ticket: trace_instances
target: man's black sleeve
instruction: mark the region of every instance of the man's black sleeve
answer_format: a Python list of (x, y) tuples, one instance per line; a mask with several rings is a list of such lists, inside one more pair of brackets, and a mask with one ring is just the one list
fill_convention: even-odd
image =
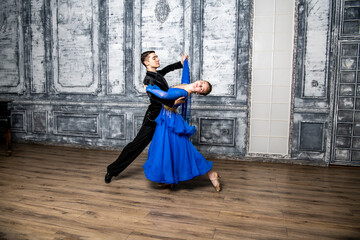
[(180, 60), (179, 62), (177, 62), (173, 64), (169, 65), (162, 69), (156, 72), (160, 73), (163, 76), (167, 74), (169, 72), (179, 69), (183, 68), (183, 66)]

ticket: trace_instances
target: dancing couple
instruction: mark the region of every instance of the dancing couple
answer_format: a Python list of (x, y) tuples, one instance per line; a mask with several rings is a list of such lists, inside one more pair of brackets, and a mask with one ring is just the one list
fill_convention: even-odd
[(163, 185), (173, 186), (179, 182), (189, 180), (195, 177), (207, 174), (216, 192), (221, 190), (218, 172), (212, 171), (213, 163), (207, 160), (198, 152), (189, 139), (196, 131), (195, 127), (188, 125), (176, 109), (193, 93), (199, 95), (208, 95), (212, 89), (211, 83), (203, 80), (199, 80), (189, 84), (182, 84), (169, 88), (164, 76), (169, 72), (182, 68), (188, 57), (183, 55), (181, 62), (175, 63), (168, 66), (161, 70), (157, 71), (160, 66), (159, 59), (154, 51), (148, 51), (141, 54), (141, 60), (147, 71), (143, 83), (150, 100), (150, 104), (146, 112), (142, 126), (134, 140), (127, 145), (123, 150), (118, 159), (107, 167), (107, 172), (105, 176), (105, 182), (110, 183), (113, 176), (116, 176), (124, 170), (144, 149), (151, 142), (148, 153), (148, 158), (143, 166), (145, 175), (148, 179)]

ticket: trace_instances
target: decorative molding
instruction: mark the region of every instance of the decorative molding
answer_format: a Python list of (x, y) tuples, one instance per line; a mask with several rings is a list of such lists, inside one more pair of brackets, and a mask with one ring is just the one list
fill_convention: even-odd
[(48, 121), (47, 115), (47, 111), (36, 111), (32, 112), (32, 132), (34, 133), (38, 133), (43, 134), (47, 133)]
[[(145, 93), (142, 82), (145, 76), (146, 71), (140, 60), (140, 56), (143, 51), (154, 50), (159, 57), (161, 66), (159, 69), (181, 60), (181, 53), (189, 53), (190, 49), (190, 41), (192, 26), (188, 18), (191, 17), (191, 0), (178, 0), (168, 1), (171, 11), (166, 21), (162, 23), (157, 21), (156, 17), (153, 11), (156, 7), (157, 2), (153, 1), (146, 1), (134, 0), (134, 33), (135, 31), (134, 40), (133, 58), (134, 76), (133, 88), (139, 95)], [(181, 69), (168, 73), (166, 76), (169, 86), (179, 84), (181, 80)], [(157, 36), (155, 35), (162, 36), (154, 42), (153, 36)]]
[(11, 114), (11, 128), (12, 132), (16, 132), (25, 133), (27, 132), (26, 128), (27, 124), (26, 112), (25, 110), (23, 111), (12, 111)]
[(141, 127), (143, 122), (144, 116), (134, 115), (133, 114), (133, 119), (132, 123), (133, 127), (133, 139), (135, 138)]
[(31, 30), (31, 37), (30, 35), (31, 43), (31, 55), (30, 59), (31, 69), (31, 76), (30, 80), (31, 86), (31, 93), (46, 93), (47, 89), (46, 61), (45, 31), (44, 24), (45, 18), (45, 0), (38, 1), (32, 0), (30, 1), (31, 9), (31, 22), (30, 26)]
[(164, 23), (168, 17), (170, 12), (170, 7), (167, 1), (165, 0), (159, 0), (156, 5), (155, 10), (154, 10), (156, 18), (160, 23)]
[(66, 4), (60, 4), (55, 0), (51, 0), (52, 18), (52, 35), (53, 39), (52, 60), (54, 72), (54, 81), (51, 87), (55, 94), (66, 94), (70, 93), (99, 95), (102, 88), (99, 75), (99, 63), (98, 34), (99, 30), (98, 13), (99, 8), (98, 1), (94, 0), (82, 2), (76, 2), (72, 3), (71, 8)]
[(328, 114), (330, 113), (330, 109), (328, 108), (311, 108), (299, 107), (295, 107), (293, 111), (295, 113), (313, 113), (318, 114), (316, 113), (321, 114)]
[(192, 103), (191, 108), (193, 110), (210, 110), (215, 111), (213, 110), (220, 111), (247, 111), (248, 107), (244, 105), (245, 106), (237, 105), (226, 105), (228, 104), (220, 105), (207, 105), (206, 102), (205, 102), (200, 105)]
[(125, 63), (124, 56), (125, 48), (124, 43), (125, 35), (124, 17), (126, 8), (124, 4), (124, 0), (108, 0), (107, 30), (108, 34), (107, 65), (107, 94), (111, 95), (116, 94), (125, 94)]
[(126, 115), (124, 114), (119, 114), (117, 115), (113, 114), (109, 114), (108, 116), (107, 114), (108, 127), (108, 131), (107, 138), (110, 139), (125, 140), (126, 138)]
[(204, 1), (201, 1), (202, 16), (201, 17), (201, 62), (200, 79), (205, 79), (211, 82), (213, 86), (212, 96), (236, 97), (237, 93), (236, 83), (237, 79), (238, 55), (238, 47), (239, 35), (237, 34), (238, 30), (239, 14), (238, 8), (239, 4), (239, 0), (226, 1), (208, 0), (205, 5)]
[(319, 100), (327, 99), (328, 80), (328, 63), (329, 47), (328, 40), (330, 32), (329, 29), (329, 0), (309, 1), (304, 0), (298, 5), (299, 15), (299, 26), (304, 27), (298, 37), (298, 42), (302, 45), (299, 50), (302, 57), (301, 74), (302, 85), (301, 92), (301, 98), (321, 99)]
[(25, 85), (25, 77), (24, 72), (25, 68), (24, 59), (24, 43), (23, 28), (22, 1), (18, 0), (13, 1), (2, 1), (0, 4), (0, 28), (1, 34), (0, 39), (1, 43), (0, 54), (1, 63), (3, 67), (0, 71), (0, 93), (16, 93), (20, 95), (24, 94), (26, 90)]
[(230, 146), (235, 146), (235, 138), (236, 130), (235, 126), (236, 120), (235, 118), (219, 118), (199, 117), (199, 144), (206, 145)]
[(324, 150), (325, 143), (324, 142), (325, 136), (324, 138), (325, 130), (325, 123), (321, 122), (311, 122), (305, 121), (307, 122), (300, 122), (298, 141), (299, 143), (299, 151), (323, 152)]
[(82, 106), (92, 106), (97, 105), (98, 108), (105, 107), (128, 107), (145, 108), (150, 104), (146, 103), (124, 102), (100, 102), (102, 103), (96, 102), (82, 102), (60, 101), (62, 100), (57, 101), (45, 100), (46, 101), (40, 100), (24, 101), (18, 100), (20, 101), (13, 101), (12, 104), (14, 105), (18, 104), (27, 105), (40, 105), (61, 106), (77, 106), (81, 105)]
[(91, 137), (95, 137), (100, 138), (101, 136), (99, 117), (99, 114), (88, 114), (84, 113), (82, 114), (70, 112), (53, 111), (53, 119), (54, 133), (55, 135), (74, 136)]
[[(200, 105), (192, 102), (191, 109), (194, 110), (206, 110), (229, 111), (240, 111), (242, 112), (247, 111), (247, 106), (231, 105), (213, 105), (209, 104), (209, 105), (205, 102)], [(100, 107), (130, 107), (143, 108), (147, 108), (149, 104), (148, 103), (128, 102), (103, 102), (100, 104), (97, 102), (81, 102), (81, 106), (94, 106), (96, 103)], [(19, 100), (14, 100), (13, 104), (36, 105), (58, 105), (79, 106), (80, 102), (65, 101), (61, 101), (41, 100), (33, 100), (29, 101)], [(307, 110), (304, 108), (296, 108), (301, 112)], [(312, 109), (307, 109), (310, 111)]]

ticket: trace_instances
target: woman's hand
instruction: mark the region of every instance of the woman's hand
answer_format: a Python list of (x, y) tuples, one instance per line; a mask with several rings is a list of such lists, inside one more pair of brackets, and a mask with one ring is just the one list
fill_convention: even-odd
[(186, 55), (182, 54), (181, 54), (182, 56), (181, 64), (183, 65), (183, 64), (186, 58), (188, 61), (189, 57), (186, 53)]
[(179, 105), (185, 103), (185, 97), (181, 97), (177, 99), (176, 99), (174, 103), (174, 105)]

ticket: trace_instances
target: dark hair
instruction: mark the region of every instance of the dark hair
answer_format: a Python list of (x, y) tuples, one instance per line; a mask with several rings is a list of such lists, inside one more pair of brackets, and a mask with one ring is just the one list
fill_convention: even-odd
[(155, 51), (146, 51), (142, 53), (141, 56), (141, 60), (142, 64), (146, 67), (145, 63), (143, 63), (147, 60), (148, 56), (152, 53), (155, 53)]
[(207, 95), (212, 91), (212, 87), (211, 83), (205, 80), (203, 80), (203, 81), (208, 83), (209, 87), (209, 89), (206, 93), (202, 93), (200, 94), (206, 96)]

